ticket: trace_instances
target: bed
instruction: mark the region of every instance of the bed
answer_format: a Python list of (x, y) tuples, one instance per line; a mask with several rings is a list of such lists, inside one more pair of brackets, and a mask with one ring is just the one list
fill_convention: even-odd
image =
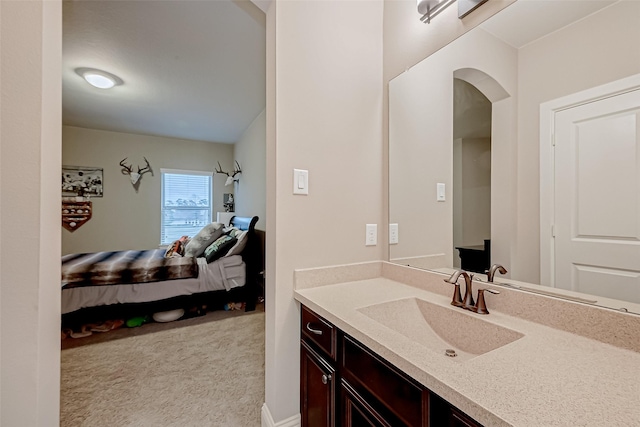
[[(246, 311), (255, 310), (255, 304), (261, 293), (260, 276), (263, 266), (262, 243), (254, 227), (259, 217), (245, 217), (233, 216), (227, 229), (213, 223), (207, 226), (217, 230), (215, 239), (211, 239), (213, 233), (207, 234), (205, 228), (191, 240), (202, 240), (197, 244), (191, 242), (187, 248), (193, 250), (182, 256), (169, 257), (169, 251), (163, 248), (134, 251), (116, 251), (66, 255), (62, 257), (62, 324), (66, 327), (72, 327), (87, 323), (110, 319), (136, 316), (182, 308), (186, 310), (206, 306), (210, 309), (219, 309), (227, 302), (244, 302)], [(216, 259), (210, 259), (212, 241), (225, 241), (213, 249), (226, 249), (224, 255)], [(221, 238), (234, 235), (239, 238)], [(206, 255), (205, 248), (197, 249), (206, 244)]]

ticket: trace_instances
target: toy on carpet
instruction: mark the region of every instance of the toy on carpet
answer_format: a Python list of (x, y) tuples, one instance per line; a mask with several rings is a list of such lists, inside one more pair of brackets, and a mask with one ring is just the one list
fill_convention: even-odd
[(141, 326), (145, 323), (149, 322), (151, 320), (150, 316), (146, 315), (144, 316), (139, 316), (128, 319), (125, 324), (127, 327), (132, 328)]
[(239, 303), (241, 302), (235, 303), (236, 302), (231, 302), (224, 305), (224, 309), (225, 311), (242, 310), (245, 308), (245, 303), (243, 302)]

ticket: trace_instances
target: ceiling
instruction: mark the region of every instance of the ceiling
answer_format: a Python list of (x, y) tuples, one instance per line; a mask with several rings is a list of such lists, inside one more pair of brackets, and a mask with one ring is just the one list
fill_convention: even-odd
[[(265, 107), (266, 89), (265, 14), (249, 0), (222, 0), (204, 1), (178, 0), (168, 1), (68, 0), (63, 2), (63, 88), (62, 92), (63, 124), (87, 128), (234, 144)], [(80, 68), (95, 68), (115, 75), (122, 80), (122, 84), (108, 90), (94, 88), (84, 81), (76, 71)]]
[(563, 0), (559, 1), (537, 0), (518, 0), (501, 11), (480, 25), (483, 29), (516, 48), (520, 48), (550, 33), (558, 30), (603, 8), (615, 3), (620, 0)]

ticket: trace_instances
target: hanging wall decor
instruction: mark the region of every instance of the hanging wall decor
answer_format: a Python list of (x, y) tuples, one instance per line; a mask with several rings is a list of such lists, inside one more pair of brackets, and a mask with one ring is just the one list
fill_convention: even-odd
[(221, 167), (220, 162), (218, 162), (218, 169), (215, 170), (216, 173), (223, 174), (227, 175), (227, 180), (226, 178), (225, 186), (227, 186), (237, 182), (239, 182), (239, 177), (236, 178), (237, 175), (242, 173), (241, 167), (237, 161), (235, 161), (235, 165), (234, 170), (232, 173), (223, 171)]
[(68, 166), (62, 165), (62, 197), (69, 197), (76, 196), (83, 197), (103, 197), (103, 169), (94, 167)]
[(69, 231), (72, 232), (79, 228), (92, 218), (92, 202), (88, 201), (82, 201), (62, 200), (62, 226)]
[(124, 162), (128, 159), (124, 158), (119, 164), (122, 166), (121, 173), (129, 176), (135, 191), (138, 192), (140, 184), (140, 179), (144, 173), (149, 172), (153, 175), (154, 174), (150, 164), (146, 157), (142, 157), (145, 160), (146, 166), (141, 168), (139, 164), (137, 167), (137, 172), (133, 172), (133, 165), (128, 165)]

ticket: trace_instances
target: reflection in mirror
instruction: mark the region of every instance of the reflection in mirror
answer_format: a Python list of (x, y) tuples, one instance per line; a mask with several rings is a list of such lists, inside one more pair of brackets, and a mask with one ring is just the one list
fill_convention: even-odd
[[(458, 245), (480, 246), (490, 239), (490, 263), (501, 263), (510, 273), (495, 279), (525, 288), (575, 296), (587, 302), (640, 313), (640, 170), (640, 135), (633, 125), (640, 114), (640, 78), (633, 77), (640, 74), (640, 2), (605, 0), (550, 1), (538, 2), (519, 0), (482, 24), (389, 82), (389, 220), (399, 224), (399, 243), (390, 246), (390, 262), (444, 271), (457, 267)], [(478, 186), (486, 182), (490, 205), (487, 215), (478, 208), (456, 207), (465, 197), (464, 180), (456, 166), (462, 163), (456, 141), (455, 99), (461, 84), (477, 89), (490, 103), (490, 153), (487, 160), (491, 178), (473, 178)], [(632, 93), (620, 106), (574, 118), (560, 111), (590, 101), (579, 97), (607, 98), (606, 90)], [(460, 210), (469, 214), (469, 221), (489, 216), (489, 237), (462, 238)], [(566, 152), (567, 164), (555, 165), (551, 137), (561, 119), (567, 122)], [(573, 128), (593, 136), (602, 129), (601, 136), (575, 139)], [(438, 184), (445, 184), (445, 201), (438, 201)], [(566, 181), (569, 193), (556, 194), (556, 187)], [(624, 168), (616, 168), (614, 159), (625, 161)], [(577, 241), (587, 244), (587, 248), (574, 246)], [(546, 291), (539, 284), (558, 288)], [(612, 117), (616, 120), (601, 120), (597, 117)], [(561, 249), (560, 238), (569, 249)], [(606, 246), (615, 240), (617, 246)]]
[(483, 273), (490, 265), (491, 204), (491, 103), (475, 86), (460, 79), (454, 79), (453, 128), (453, 239), (454, 246), (453, 266), (468, 271)]

